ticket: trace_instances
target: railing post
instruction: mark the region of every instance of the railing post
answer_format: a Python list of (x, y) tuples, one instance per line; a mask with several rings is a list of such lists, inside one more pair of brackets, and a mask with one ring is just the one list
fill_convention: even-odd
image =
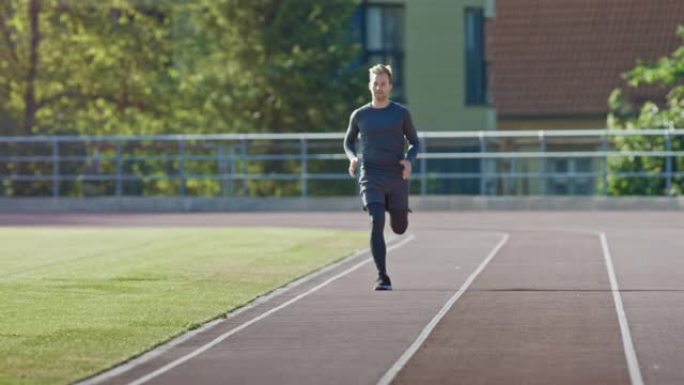
[(516, 173), (516, 169), (517, 165), (516, 160), (518, 158), (512, 157), (509, 161), (509, 173), (508, 178), (506, 182), (506, 195), (518, 195), (518, 187), (519, 183), (518, 179), (513, 175)]
[(220, 185), (220, 196), (224, 197), (227, 196), (227, 186), (228, 180), (227, 182), (226, 176), (227, 168), (225, 162), (225, 153), (223, 145), (219, 142), (217, 145), (217, 166), (218, 178)]
[(540, 130), (538, 134), (540, 145), (540, 153), (542, 154), (541, 158), (540, 167), (540, 187), (541, 195), (547, 195), (546, 176), (547, 163), (546, 150), (546, 144), (544, 132), (543, 130)]
[(117, 197), (122, 197), (122, 157), (121, 142), (117, 141), (115, 146), (116, 158), (116, 164), (115, 189), (115, 193)]
[(242, 168), (241, 166), (242, 172), (242, 186), (243, 196), (248, 196), (248, 182), (247, 175), (248, 177), (247, 160), (248, 156), (247, 151), (248, 151), (247, 146), (247, 140), (243, 137), (241, 140), (241, 152)]
[[(672, 189), (672, 156), (668, 153), (665, 158), (666, 185), (666, 194), (670, 196), (673, 194)], [(664, 132), (665, 151), (669, 153), (672, 148), (670, 130), (666, 129)]]
[(179, 162), (179, 189), (181, 198), (186, 196), (186, 186), (185, 163), (185, 142), (181, 137), (179, 140), (179, 156), (178, 154)]
[(236, 153), (235, 144), (231, 144), (230, 148), (229, 161), (229, 166), (230, 170), (229, 179), (228, 190), (230, 196), (236, 196), (235, 189), (235, 176), (237, 172), (236, 165)]
[(602, 140), (601, 149), (604, 154), (603, 160), (602, 165), (603, 163), (602, 180), (602, 190), (601, 192), (604, 197), (608, 195), (607, 183), (608, 184), (609, 163), (608, 152), (609, 148), (608, 141), (608, 136), (606, 132), (602, 136)]
[(52, 189), (53, 197), (57, 199), (60, 195), (60, 169), (59, 165), (60, 161), (59, 156), (59, 142), (57, 137), (53, 137), (52, 148), (53, 175), (52, 180), (53, 184)]
[(484, 132), (480, 130), (479, 135), (480, 157), (480, 168), (481, 172), (480, 183), (480, 195), (487, 195), (486, 189), (488, 178), (487, 176), (488, 172), (486, 169), (487, 163), (485, 157), (487, 151), (486, 140), (485, 142)]
[(303, 137), (300, 140), (301, 174), (300, 172), (301, 194), (302, 197), (307, 197), (308, 193), (308, 158), (307, 139)]
[[(427, 195), (427, 160), (425, 157), (421, 157), (420, 162), (420, 182), (421, 180), (420, 193), (422, 195)], [(424, 137), (421, 144), (421, 153), (427, 153), (427, 138)]]

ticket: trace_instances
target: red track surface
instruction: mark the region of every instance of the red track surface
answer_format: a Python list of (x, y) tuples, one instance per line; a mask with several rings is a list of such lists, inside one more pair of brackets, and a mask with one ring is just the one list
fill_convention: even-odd
[[(389, 252), (388, 264), (395, 288), (393, 292), (371, 292), (374, 272), (367, 253), (350, 259), (156, 353), (123, 366), (88, 383), (126, 384), (140, 382), (154, 384), (372, 384), (382, 381), (411, 384), (640, 384), (684, 384), (684, 255), (684, 221), (679, 213), (649, 212), (478, 212), (419, 213), (412, 215), (409, 234), (393, 242), (404, 242)], [(111, 214), (0, 214), (0, 225), (121, 226), (286, 226), (367, 229), (368, 221), (363, 213), (234, 213), (230, 214)], [(611, 264), (618, 290), (610, 281)]]

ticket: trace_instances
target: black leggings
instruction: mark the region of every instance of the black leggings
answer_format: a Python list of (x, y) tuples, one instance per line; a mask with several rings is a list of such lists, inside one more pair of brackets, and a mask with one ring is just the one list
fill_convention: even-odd
[[(371, 231), (370, 242), (371, 250), (379, 275), (386, 275), (386, 246), (384, 238), (385, 216), (385, 205), (380, 203), (370, 203), (367, 208), (371, 221)], [(408, 210), (390, 210), (390, 219), (392, 231), (398, 234), (402, 234), (406, 231), (408, 224)]]

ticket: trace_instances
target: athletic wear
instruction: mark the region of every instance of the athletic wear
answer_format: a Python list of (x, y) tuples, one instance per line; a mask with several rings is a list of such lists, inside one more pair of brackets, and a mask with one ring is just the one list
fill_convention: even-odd
[(391, 227), (393, 232), (400, 235), (404, 233), (408, 226), (408, 212), (411, 210), (403, 209), (389, 209)]
[(382, 276), (379, 276), (375, 283), (374, 290), (379, 291), (388, 291), (392, 290), (392, 285), (389, 276), (385, 275), (380, 275)]
[(386, 245), (384, 237), (385, 217), (385, 208), (383, 204), (375, 203), (371, 203), (367, 207), (371, 222), (370, 248), (379, 275), (386, 275)]
[[(371, 227), (370, 246), (374, 261), (379, 275), (387, 275), (386, 264), (386, 245), (384, 237), (385, 219), (385, 209), (384, 205), (377, 203), (370, 203), (367, 208), (371, 222)], [(390, 215), (391, 229), (397, 234), (402, 234), (406, 231), (408, 224), (408, 210), (391, 210)]]
[[(391, 283), (386, 268), (386, 244), (384, 238), (385, 212), (389, 210), (392, 230), (398, 234), (403, 234), (408, 226), (409, 198), (409, 183), (402, 178), (403, 168), (400, 161), (404, 159), (414, 162), (419, 149), (418, 137), (409, 112), (404, 106), (391, 101), (385, 108), (373, 108), (370, 103), (354, 111), (351, 115), (344, 142), (344, 150), (350, 160), (357, 157), (360, 161), (360, 173), (359, 184), (364, 208), (368, 211), (371, 221), (370, 246), (379, 277), (374, 288), (378, 290), (392, 290)], [(357, 137), (360, 137), (362, 145), (361, 155), (357, 155), (356, 144)], [(404, 152), (406, 141), (410, 144), (405, 156)]]
[(372, 203), (379, 203), (383, 205), (387, 211), (394, 210), (408, 210), (409, 206), (409, 187), (408, 180), (404, 180), (401, 176), (397, 177), (379, 177), (366, 174), (362, 172), (359, 181), (360, 189), (363, 205), (365, 207)]
[[(385, 108), (373, 108), (370, 103), (359, 108), (352, 113), (344, 142), (344, 149), (349, 159), (360, 157), (360, 176), (359, 181), (364, 208), (372, 202), (384, 203), (387, 209), (408, 209), (408, 181), (402, 178), (403, 167), (398, 161), (405, 159), (414, 162), (419, 149), (419, 140), (409, 112), (404, 106), (391, 101)], [(361, 138), (362, 148), (360, 156), (357, 154), (356, 145), (357, 136)], [(409, 144), (408, 151), (404, 157), (404, 149), (407, 139)]]

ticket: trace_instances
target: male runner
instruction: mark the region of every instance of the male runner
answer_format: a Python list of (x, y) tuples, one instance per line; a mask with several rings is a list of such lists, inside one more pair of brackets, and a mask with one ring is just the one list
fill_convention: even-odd
[[(408, 201), (409, 189), (408, 180), (412, 170), (412, 162), (416, 157), (419, 147), (419, 142), (409, 111), (403, 106), (388, 99), (392, 89), (392, 74), (390, 66), (378, 64), (369, 69), (370, 75), (369, 88), (372, 98), (371, 102), (355, 110), (351, 115), (344, 142), (344, 150), (350, 162), (348, 171), (353, 178), (359, 162), (355, 144), (359, 134), (362, 142), (361, 169), (359, 181), (364, 210), (368, 211), (371, 221), (371, 231), (370, 240), (371, 250), (378, 273), (374, 290), (391, 290), (392, 286), (386, 267), (386, 246), (383, 233), (385, 224), (385, 211), (389, 211), (392, 230), (398, 234), (404, 234), (408, 225)], [(409, 143), (408, 152), (404, 156), (404, 148), (407, 139)]]

